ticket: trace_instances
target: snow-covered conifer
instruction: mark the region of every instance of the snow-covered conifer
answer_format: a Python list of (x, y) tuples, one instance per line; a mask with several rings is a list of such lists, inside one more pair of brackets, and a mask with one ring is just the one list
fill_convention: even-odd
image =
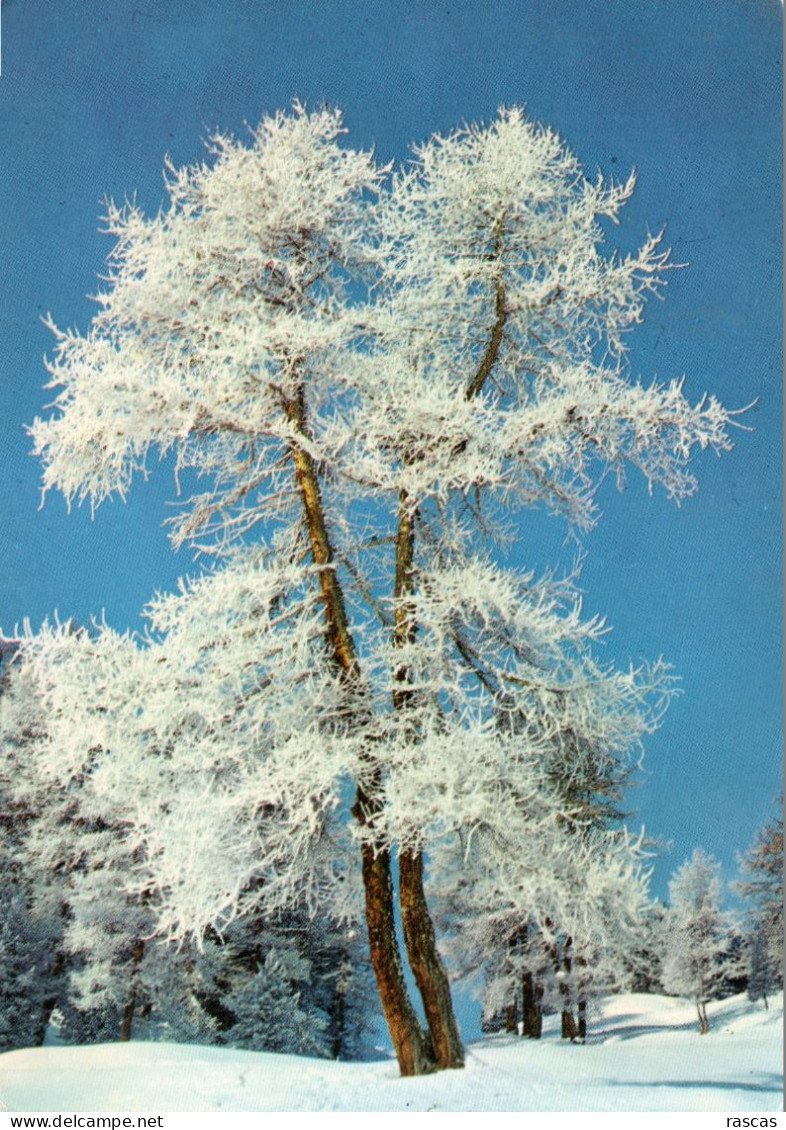
[(720, 864), (698, 847), (690, 859), (676, 872), (669, 885), (670, 898), (662, 979), (667, 992), (692, 999), (696, 1004), (701, 1034), (706, 1034), (710, 1028), (705, 1005), (717, 995), (727, 971), (729, 920), (720, 908), (721, 890)]
[(777, 992), (782, 982), (782, 973), (781, 964), (773, 955), (762, 922), (759, 918), (753, 922), (753, 932), (748, 934), (747, 945), (747, 996), (752, 1001), (762, 1000), (766, 1009), (768, 1006), (768, 997)]
[[(734, 884), (736, 890), (748, 900), (750, 905), (749, 926), (752, 968), (761, 971), (756, 979), (771, 977), (778, 986), (783, 984), (783, 816), (778, 815), (770, 820), (758, 833), (753, 844), (741, 861), (741, 871), (745, 877)], [(766, 956), (761, 948), (766, 946)]]
[(662, 903), (655, 901), (647, 905), (634, 931), (629, 945), (621, 957), (621, 985), (627, 985), (633, 993), (658, 993), (663, 991), (662, 980), (662, 969), (665, 940), (667, 909)]

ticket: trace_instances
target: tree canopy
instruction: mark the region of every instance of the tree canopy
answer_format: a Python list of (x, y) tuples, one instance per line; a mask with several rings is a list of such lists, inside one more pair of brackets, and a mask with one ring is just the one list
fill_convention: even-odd
[[(691, 406), (680, 382), (646, 385), (631, 377), (625, 339), (665, 280), (669, 253), (649, 234), (638, 252), (621, 256), (605, 249), (606, 225), (616, 221), (635, 184), (588, 180), (556, 134), (505, 108), (493, 122), (432, 137), (395, 169), (345, 145), (339, 112), (295, 108), (263, 120), (247, 141), (217, 135), (203, 164), (166, 170), (169, 205), (149, 218), (134, 203), (107, 207), (106, 228), (116, 242), (89, 332), (59, 331), (49, 370), (56, 397), (51, 414), (30, 429), (48, 488), (93, 505), (128, 491), (135, 473), (148, 474), (152, 453), (172, 454), (182, 500), (170, 535), (213, 559), (197, 576), (150, 602), (147, 638), (46, 628), (22, 644), (48, 722), (38, 755), (43, 771), (62, 783), (87, 775), (96, 795), (123, 799), (131, 838), (145, 856), (144, 885), (165, 934), (221, 928), (239, 916), (297, 905), (351, 918), (364, 904), (374, 968), (402, 1071), (459, 1064), (461, 1050), (424, 893), (424, 855), (461, 843), (465, 862), (480, 843), (509, 904), (545, 923), (578, 914), (575, 883), (594, 844), (614, 876), (636, 871), (624, 839), (563, 834), (586, 818), (587, 767), (622, 763), (656, 725), (674, 687), (663, 664), (618, 671), (593, 655), (603, 622), (583, 619), (574, 577), (520, 571), (504, 555), (534, 505), (555, 512), (580, 531), (597, 520), (593, 493), (604, 474), (632, 465), (679, 502), (696, 488), (688, 463), (694, 447), (728, 450), (731, 415), (710, 395)], [(404, 986), (394, 929), (390, 858), (399, 853), (404, 938), (430, 1030), (421, 1034)], [(566, 862), (544, 873), (544, 855)]]

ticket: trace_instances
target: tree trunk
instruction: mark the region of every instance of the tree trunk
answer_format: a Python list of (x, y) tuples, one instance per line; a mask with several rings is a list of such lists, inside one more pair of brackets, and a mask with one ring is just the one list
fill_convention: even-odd
[(137, 939), (132, 950), (132, 985), (127, 1003), (123, 1011), (119, 1038), (122, 1043), (130, 1041), (137, 1000), (136, 972), (144, 954), (144, 944), (141, 939)]
[(119, 1038), (121, 1042), (126, 1042), (130, 1041), (134, 1015), (136, 1004), (136, 988), (132, 988), (129, 999), (123, 1011)]
[[(448, 978), (436, 946), (435, 932), (428, 908), (423, 883), (423, 858), (421, 853), (406, 849), (401, 852), (399, 863), (399, 889), (403, 931), (408, 958), (423, 1004), (437, 1067), (442, 1069), (463, 1067), (464, 1062), (463, 1049), (454, 1012)], [(405, 491), (400, 491), (394, 590), (394, 648), (401, 648), (414, 642), (417, 627), (415, 610), (413, 606), (415, 523), (416, 513)], [(413, 703), (409, 667), (402, 665), (394, 671), (393, 705), (395, 710), (405, 712)], [(419, 740), (414, 728), (411, 737), (413, 744)]]
[[(433, 1069), (433, 1059), (407, 992), (396, 934), (389, 850), (372, 837), (362, 845), (362, 869), (371, 960), (386, 1021), (402, 1075), (419, 1074)], [(327, 643), (348, 692), (356, 698), (358, 714), (362, 715), (365, 708), (362, 683), (355, 645), (349, 626), (343, 595), (334, 565), (334, 556), (327, 528), (318, 475), (313, 459), (306, 447), (294, 442), (290, 449), (314, 562), (319, 569), (319, 581), (325, 618)], [(361, 825), (367, 827), (371, 818), (382, 809), (376, 772), (371, 768), (365, 778), (359, 782), (352, 812)], [(301, 387), (293, 399), (284, 402), (286, 414), (303, 438), (309, 440), (304, 395)]]
[(561, 1015), (561, 1035), (563, 1039), (575, 1040), (578, 1035), (578, 1029), (574, 1015), (568, 1004), (570, 996), (570, 984), (569, 979), (572, 968), (572, 961), (569, 953), (572, 942), (569, 937), (565, 943), (563, 961), (564, 978), (560, 982), (559, 991), (564, 1003)]
[(515, 1001), (507, 1005), (506, 1010), (506, 1019), (505, 1030), (509, 1033), (517, 1033), (518, 1029), (517, 1018), (517, 1007)]
[[(588, 980), (586, 973), (579, 972), (577, 988), (578, 996), (578, 1038), (582, 1041), (586, 1039), (587, 1033), (587, 1000), (585, 994), (587, 990)], [(582, 956), (577, 956), (577, 965), (580, 971), (587, 969), (587, 962), (586, 958)]]
[(535, 991), (535, 998), (537, 1010), (537, 1029), (535, 1038), (539, 1039), (542, 1037), (543, 1015), (543, 1005), (544, 989), (541, 984), (536, 984)]
[(437, 949), (433, 925), (427, 907), (423, 885), (423, 858), (421, 853), (403, 851), (399, 859), (400, 901), (403, 930), (409, 963), (422, 998), (437, 1069), (459, 1068), (464, 1065), (463, 1047), (455, 1018), (448, 978)]
[(421, 1074), (434, 1069), (435, 1065), (429, 1042), (419, 1023), (407, 993), (396, 936), (393, 906), (393, 889), (389, 851), (381, 851), (375, 855), (372, 844), (364, 843), (362, 851), (363, 879), (366, 897), (366, 912), (372, 963), (388, 1028), (402, 1076)]
[(697, 997), (697, 1006), (700, 1028), (700, 1034), (707, 1034), (709, 1030), (709, 1024), (706, 1011), (706, 1002), (704, 996), (705, 987), (704, 982), (705, 978), (704, 973), (704, 961), (699, 966), (699, 991)]
[(539, 992), (542, 997), (542, 990), (536, 985), (532, 974), (528, 972), (522, 975), (522, 1012), (523, 1018), (522, 1035), (528, 1038), (540, 1039), (542, 1034), (542, 1013)]
[[(435, 934), (423, 887), (423, 864), (421, 855), (403, 851), (400, 858), (400, 892), (403, 928), (408, 957), (423, 1003), (438, 1068), (462, 1067), (464, 1063), (464, 1054), (456, 1020), (447, 975), (436, 947)], [(399, 517), (397, 534), (394, 594), (395, 616), (393, 637), (394, 647), (402, 647), (414, 641), (417, 628), (416, 614), (411, 598), (414, 593), (414, 557), (416, 508), (404, 490), (399, 495)], [(495, 321), (488, 346), (474, 377), (465, 390), (465, 399), (470, 400), (479, 395), (498, 357), (507, 316), (504, 287), (500, 278), (495, 285)], [(393, 694), (394, 709), (405, 710), (412, 701), (409, 669), (403, 664), (394, 673), (395, 688)], [(496, 223), (494, 231), (494, 258), (501, 258), (504, 216)]]
[(331, 1043), (331, 1055), (333, 1059), (338, 1060), (343, 1056), (346, 1031), (346, 1006), (347, 976), (349, 964), (349, 960), (346, 953), (342, 951), (335, 993), (329, 1010), (331, 1020), (330, 1029), (332, 1034)]

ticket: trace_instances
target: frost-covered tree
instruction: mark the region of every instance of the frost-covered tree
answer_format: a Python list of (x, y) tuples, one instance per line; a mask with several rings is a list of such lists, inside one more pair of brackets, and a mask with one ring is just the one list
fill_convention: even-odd
[(540, 835), (532, 850), (544, 852), (539, 865), (528, 858), (527, 846), (512, 827), (510, 839), (496, 829), (477, 829), (468, 843), (453, 845), (453, 859), (440, 854), (436, 861), (443, 877), (437, 887), (450, 956), (459, 975), (483, 973), (483, 1019), (505, 1017), (505, 1027), (539, 1039), (544, 1008), (563, 1014), (564, 1035), (572, 1040), (586, 1036), (587, 1003), (622, 982), (623, 958), (635, 937), (647, 903), (647, 874), (637, 846), (621, 835), (593, 835), (589, 840), (565, 836), (557, 821), (548, 835)]
[(0, 729), (4, 735), (0, 749), (0, 1051), (42, 1044), (53, 1010), (64, 1003), (65, 988), (63, 872), (51, 854), (46, 840), (38, 844), (36, 834), (40, 811), (48, 802), (47, 787), (35, 774), (33, 752), (41, 727), (40, 712), (27, 684), (20, 678), (12, 658), (17, 648), (15, 641), (0, 640)]
[[(618, 806), (634, 769), (630, 754), (639, 736), (632, 728), (623, 739), (606, 731), (594, 732), (575, 722), (570, 704), (566, 703), (559, 730), (551, 730), (552, 740), (542, 764), (550, 785), (557, 791), (568, 815), (560, 819), (561, 834), (571, 839), (580, 858), (583, 848), (602, 859), (600, 873), (608, 880), (616, 873), (609, 853), (612, 848), (625, 853), (630, 846), (625, 834), (614, 835), (623, 816)], [(597, 903), (601, 891), (585, 889), (596, 874), (583, 860), (565, 888), (564, 905), (573, 907), (573, 913), (563, 911), (563, 919), (555, 918), (553, 909), (543, 918), (551, 960), (551, 979), (560, 988), (563, 1037), (573, 1039), (585, 1037), (587, 995), (618, 980), (625, 946), (630, 943), (634, 922), (629, 913), (631, 906), (640, 906), (643, 890), (640, 873), (635, 867), (622, 871), (633, 886), (628, 897), (619, 898), (625, 886), (617, 880), (615, 896), (610, 897), (607, 883), (600, 916), (606, 941), (599, 947), (597, 929), (587, 929), (593, 903)], [(524, 1032), (540, 1028), (536, 999), (546, 997), (542, 972), (538, 981), (534, 970), (526, 969), (513, 995), (520, 998)], [(508, 965), (521, 965), (522, 955), (532, 950), (532, 922), (512, 933)], [(505, 724), (524, 734), (540, 727), (536, 712), (522, 717), (514, 710), (501, 713)], [(535, 965), (542, 970), (542, 960), (537, 956), (541, 943), (535, 943)], [(613, 959), (618, 963), (616, 977), (609, 966)], [(526, 933), (527, 945), (521, 948), (522, 933)], [(616, 924), (616, 943), (610, 942)]]
[(216, 1021), (216, 1042), (230, 1046), (343, 1059), (366, 1058), (371, 1050), (370, 1036), (376, 1016), (368, 956), (356, 929), (290, 913), (268, 922), (251, 916), (235, 921), (221, 937), (213, 933), (203, 940), (199, 951), (192, 949), (190, 957), (203, 985), (194, 992), (204, 1011)]
[(761, 920), (754, 920), (752, 930), (747, 939), (747, 996), (752, 1001), (762, 1000), (766, 1009), (768, 1006), (768, 997), (776, 993), (782, 982), (781, 964), (772, 954)]
[[(545, 769), (567, 709), (587, 732), (634, 740), (651, 724), (664, 683), (660, 669), (624, 674), (597, 666), (590, 649), (601, 625), (582, 622), (572, 583), (520, 573), (497, 562), (511, 523), (533, 504), (554, 510), (580, 530), (594, 521), (593, 488), (607, 470), (633, 465), (678, 500), (695, 488), (687, 464), (694, 446), (728, 449), (728, 413), (711, 397), (691, 407), (678, 383), (644, 386), (629, 376), (624, 334), (641, 320), (646, 297), (659, 289), (667, 257), (653, 236), (631, 256), (604, 252), (602, 222), (615, 220), (635, 185), (588, 181), (556, 135), (505, 109), (493, 123), (432, 138), (397, 172), (342, 144), (339, 114), (296, 108), (263, 121), (247, 143), (217, 136), (205, 164), (167, 171), (169, 205), (151, 218), (134, 205), (108, 208), (107, 227), (116, 240), (108, 284), (88, 334), (60, 331), (50, 371), (57, 394), (53, 414), (32, 428), (46, 486), (93, 505), (125, 492), (155, 451), (173, 453), (177, 472), (195, 472), (205, 485), (184, 501), (171, 536), (215, 554), (215, 568), (150, 607), (150, 639), (139, 642), (105, 630), (97, 641), (46, 630), (25, 646), (53, 721), (47, 759), (79, 761), (87, 739), (104, 751), (94, 787), (126, 796), (155, 885), (160, 928), (176, 934), (294, 905), (354, 915), (358, 870), (375, 977), (402, 1073), (460, 1065), (463, 1053), (425, 895), (424, 860), (447, 838), (520, 826), (534, 873), (544, 857), (535, 847), (574, 811)], [(391, 859), (398, 852), (402, 933), (429, 1027), (423, 1034), (407, 992), (396, 938)], [(532, 723), (515, 736), (498, 725), (502, 707)]]
[(19, 947), (21, 938), (28, 938), (23, 951), (28, 967), (3, 978), (3, 986), (28, 1029), (25, 1043), (42, 1043), (55, 1009), (60, 1017), (61, 1036), (70, 1043), (130, 1037), (134, 1016), (146, 1002), (142, 970), (154, 965), (159, 979), (162, 954), (151, 955), (158, 947), (142, 940), (153, 931), (154, 917), (137, 897), (126, 892), (123, 881), (141, 861), (128, 846), (128, 825), (103, 797), (96, 809), (90, 763), (95, 751), (88, 751), (77, 772), (61, 778), (44, 772), (35, 755), (37, 747), (46, 740), (46, 724), (35, 686), (19, 663), (11, 663), (4, 677), (4, 693), (0, 701), (0, 777), (2, 788), (3, 903), (10, 894), (0, 928)]
[(771, 993), (774, 986), (782, 985), (783, 941), (783, 822), (780, 814), (771, 819), (758, 833), (752, 846), (740, 861), (740, 869), (745, 877), (734, 884), (736, 890), (748, 900), (751, 908), (749, 919), (751, 974), (755, 985), (768, 984)]
[(662, 992), (662, 970), (665, 940), (667, 909), (662, 903), (656, 901), (649, 904), (642, 915), (627, 949), (621, 958), (621, 984), (627, 984), (631, 992), (649, 994)]
[(670, 903), (666, 926), (666, 943), (663, 964), (662, 981), (667, 992), (692, 999), (696, 1004), (701, 1034), (706, 1034), (710, 1028), (705, 1005), (718, 994), (728, 969), (729, 920), (720, 908), (721, 890), (721, 872), (719, 863), (698, 847), (692, 855), (675, 874), (669, 885)]
[[(224, 938), (174, 946), (155, 936), (154, 886), (145, 878), (146, 862), (134, 829), (115, 803), (122, 795), (97, 788), (94, 772), (103, 751), (94, 744), (83, 762), (64, 775), (65, 762), (58, 762), (59, 775), (47, 773), (35, 750), (49, 740), (42, 721), (36, 730), (30, 722), (43, 713), (26, 670), (9, 670), (2, 705), (3, 768), (2, 861), (0, 961), (4, 974), (0, 996), (0, 1039), (10, 1048), (41, 1042), (56, 1007), (60, 1038), (69, 1043), (166, 1038), (228, 1043), (239, 1046), (328, 1055), (363, 1054), (369, 995), (364, 988), (364, 958), (355, 941), (356, 931), (340, 924), (315, 930), (308, 919), (233, 924)], [(292, 1007), (271, 1010), (264, 1002), (272, 997)]]

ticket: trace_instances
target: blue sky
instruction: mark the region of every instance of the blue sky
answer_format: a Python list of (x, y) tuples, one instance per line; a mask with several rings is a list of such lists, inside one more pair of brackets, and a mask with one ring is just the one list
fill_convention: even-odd
[[(2, 0), (2, 76), (0, 80), (0, 309), (3, 490), (0, 494), (0, 623), (7, 633), (26, 616), (35, 625), (54, 610), (82, 621), (104, 609), (112, 626), (136, 625), (144, 601), (192, 567), (187, 553), (173, 554), (161, 528), (173, 487), (166, 473), (135, 485), (128, 502), (68, 515), (62, 498), (51, 496), (40, 511), (39, 474), (24, 428), (45, 406), (43, 357), (53, 343), (40, 318), (50, 310), (60, 325), (85, 328), (110, 241), (98, 231), (102, 198), (132, 194), (153, 212), (163, 199), (162, 158), (168, 151), (177, 164), (200, 159), (203, 141), (215, 128), (238, 132), (297, 97), (313, 106), (325, 101), (343, 108), (352, 144), (375, 147), (380, 158), (405, 157), (410, 143), (468, 120), (490, 119), (500, 104), (518, 103), (561, 134), (589, 171), (625, 176), (636, 166), (638, 191), (615, 235), (627, 247), (665, 225), (675, 261), (691, 265), (670, 275), (665, 303), (653, 302), (630, 344), (633, 374), (666, 380), (686, 373), (686, 392), (695, 401), (707, 389), (733, 408), (756, 402), (730, 456), (696, 458), (700, 492), (679, 509), (632, 476), (622, 494), (609, 482), (601, 491), (602, 521), (585, 540), (585, 609), (605, 615), (614, 628), (603, 653), (618, 663), (663, 655), (681, 674), (683, 693), (648, 746), (642, 783), (629, 798), (651, 833), (674, 846), (655, 863), (655, 890), (664, 895), (668, 876), (698, 844), (722, 860), (728, 878), (781, 788), (781, 3), (775, 0), (446, 0), (156, 0)], [(564, 529), (534, 519), (519, 559), (529, 564), (527, 540), (541, 557), (569, 564), (576, 548), (563, 545)]]

